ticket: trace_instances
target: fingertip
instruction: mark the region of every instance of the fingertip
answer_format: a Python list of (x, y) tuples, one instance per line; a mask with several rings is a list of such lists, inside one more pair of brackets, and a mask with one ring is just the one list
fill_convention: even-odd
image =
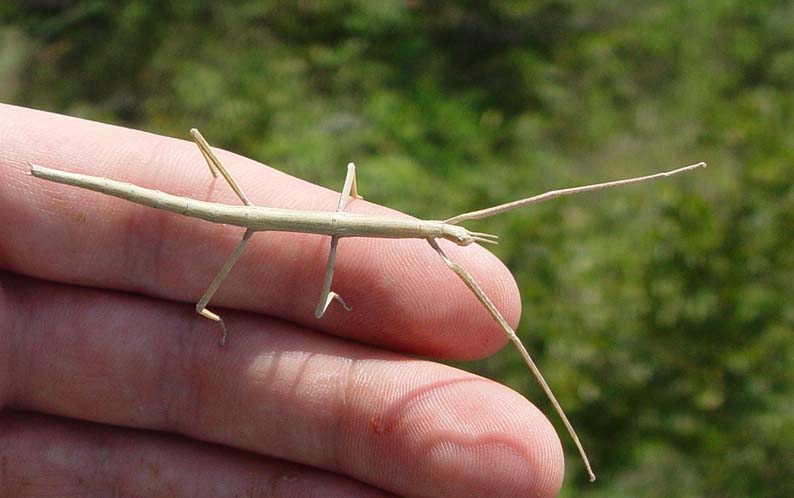
[[(564, 455), (560, 440), (553, 426), (537, 408), (517, 393), (488, 381), (470, 379), (455, 382), (439, 383), (425, 403), (416, 405), (414, 413), (404, 413), (403, 417), (412, 421), (412, 427), (405, 436), (409, 440), (413, 439), (420, 452), (413, 457), (414, 464), (419, 467), (431, 469), (435, 484), (434, 496), (479, 497), (529, 496), (546, 497), (556, 496), (561, 487), (564, 475)], [(434, 417), (430, 414), (443, 407), (444, 417)]]
[[(466, 283), (449, 270), (445, 283), (450, 301), (446, 328), (452, 336), (445, 344), (445, 350), (438, 353), (440, 357), (462, 360), (474, 360), (489, 356), (502, 349), (508, 343), (508, 336), (488, 310)], [(515, 331), (521, 315), (521, 300), (518, 285), (512, 274), (502, 261), (484, 247), (479, 246), (461, 247), (451, 246), (448, 250), (450, 257), (464, 268), (475, 280), (505, 320)]]
[[(511, 450), (507, 445), (497, 450), (505, 459), (503, 464), (487, 473), (488, 477), (502, 483), (503, 491), (499, 496), (518, 496), (551, 497), (557, 496), (561, 488), (564, 476), (564, 451), (558, 434), (548, 418), (534, 405), (518, 394), (508, 391), (512, 401), (502, 402), (493, 409), (497, 412), (510, 412), (506, 417), (514, 416), (515, 418), (505, 431), (507, 441), (515, 441), (517, 450)], [(493, 417), (497, 419), (505, 416), (497, 413)]]
[(534, 488), (533, 493), (525, 496), (533, 496), (550, 497), (557, 496), (562, 486), (565, 472), (565, 463), (564, 453), (560, 439), (554, 427), (546, 417), (538, 410), (538, 418), (535, 425), (536, 429), (535, 442), (531, 451), (535, 473)]

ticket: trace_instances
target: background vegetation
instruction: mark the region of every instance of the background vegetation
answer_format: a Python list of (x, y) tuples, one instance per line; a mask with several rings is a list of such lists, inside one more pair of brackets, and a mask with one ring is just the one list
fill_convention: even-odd
[[(353, 158), (359, 165), (359, 180), (368, 198), (422, 217), (440, 217), (554, 188), (652, 172), (705, 160), (711, 168), (673, 181), (553, 202), (487, 222), (488, 231), (504, 237), (495, 252), (513, 269), (522, 288), (524, 311), (520, 330), (587, 444), (601, 480), (590, 486), (571, 447), (564, 496), (609, 497), (794, 497), (794, 109), (794, 4), (789, 1), (750, 2), (737, 0), (616, 2), (591, 0), (483, 1), (378, 0), (212, 2), (208, 0), (137, 1), (41, 0), (0, 5), (0, 100), (178, 136), (197, 125), (212, 142), (336, 190), (343, 176), (343, 165)], [(466, 365), (509, 384), (535, 400), (543, 400), (514, 351), (506, 350), (493, 358)]]

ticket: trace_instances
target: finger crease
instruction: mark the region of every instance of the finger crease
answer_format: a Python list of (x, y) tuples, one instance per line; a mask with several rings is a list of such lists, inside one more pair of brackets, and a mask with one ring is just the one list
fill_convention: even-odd
[(350, 415), (349, 397), (355, 392), (355, 386), (358, 379), (358, 360), (354, 359), (350, 359), (345, 362), (343, 375), (340, 376), (340, 381), (338, 385), (335, 427), (331, 444), (333, 445), (333, 465), (337, 472), (345, 472), (350, 461), (345, 452), (346, 447), (345, 442)]

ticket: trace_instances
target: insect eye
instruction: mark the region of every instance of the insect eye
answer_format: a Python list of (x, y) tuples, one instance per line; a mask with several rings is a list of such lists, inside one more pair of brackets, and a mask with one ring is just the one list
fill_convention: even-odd
[(457, 238), (457, 244), (463, 246), (467, 246), (471, 244), (471, 243), (475, 241), (468, 235), (462, 235)]

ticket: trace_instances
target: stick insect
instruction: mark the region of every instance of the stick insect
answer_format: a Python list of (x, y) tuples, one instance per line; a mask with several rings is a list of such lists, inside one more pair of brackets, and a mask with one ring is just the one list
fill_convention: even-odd
[(260, 207), (253, 204), (219, 160), (198, 130), (191, 128), (190, 133), (214, 177), (222, 176), (243, 204), (239, 206), (201, 201), (169, 194), (106, 178), (66, 172), (29, 163), (30, 171), (34, 177), (96, 191), (157, 209), (161, 209), (212, 222), (235, 225), (246, 229), (242, 238), (196, 305), (196, 310), (200, 315), (218, 323), (222, 333), (219, 344), (224, 346), (228, 333), (227, 326), (220, 316), (206, 307), (208, 303), (229, 273), (253, 234), (258, 231), (282, 231), (308, 233), (331, 236), (331, 240), (325, 275), (315, 316), (320, 319), (335, 299), (348, 312), (352, 309), (339, 294), (331, 290), (338, 241), (344, 237), (411, 238), (425, 239), (446, 265), (465, 283), (519, 351), (522, 357), (553, 406), (575, 444), (592, 482), (595, 477), (585, 451), (572, 425), (537, 366), (515, 332), (476, 281), (464, 268), (449, 259), (436, 240), (443, 238), (463, 247), (475, 243), (497, 243), (497, 236), (489, 234), (470, 231), (458, 225), (461, 221), (486, 218), (522, 207), (568, 195), (592, 191), (667, 177), (707, 166), (703, 162), (657, 174), (553, 191), (484, 209), (458, 215), (443, 221), (406, 219), (391, 217), (349, 213), (344, 211), (349, 201), (358, 198), (354, 163), (349, 164), (336, 211), (309, 211)]

